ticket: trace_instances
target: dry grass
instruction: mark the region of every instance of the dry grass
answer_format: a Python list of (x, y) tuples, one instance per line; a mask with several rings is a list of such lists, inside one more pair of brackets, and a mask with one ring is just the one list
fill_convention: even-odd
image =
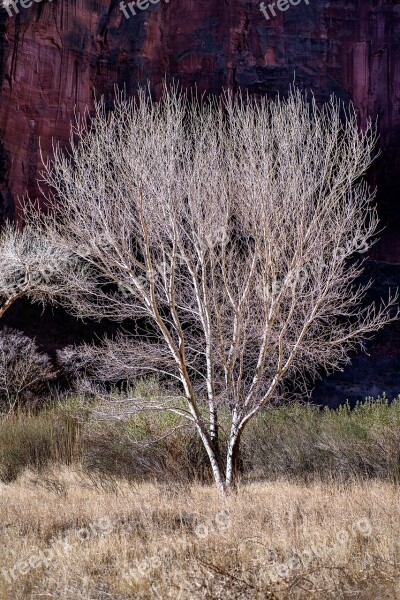
[(0, 600), (17, 600), (22, 598), (67, 600), (128, 599), (266, 598), (382, 600), (400, 598), (399, 564), (400, 536), (400, 493), (392, 483), (379, 482), (338, 484), (316, 483), (307, 486), (283, 481), (250, 484), (242, 487), (237, 495), (224, 499), (218, 498), (213, 488), (198, 485), (174, 487), (148, 483), (133, 484), (125, 481), (94, 481), (77, 470), (65, 468), (39, 475), (27, 471), (10, 485), (0, 485)]

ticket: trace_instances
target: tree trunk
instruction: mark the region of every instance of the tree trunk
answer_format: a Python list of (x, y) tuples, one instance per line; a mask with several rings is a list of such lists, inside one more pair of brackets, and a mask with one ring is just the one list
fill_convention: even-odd
[(226, 488), (225, 484), (223, 480), (223, 476), (220, 467), (218, 458), (213, 449), (210, 449), (210, 452), (206, 449), (208, 453), (213, 473), (215, 482), (219, 493), (223, 496), (226, 492)]
[(218, 491), (221, 495), (225, 495), (225, 483), (223, 479), (223, 475), (221, 467), (221, 462), (219, 452), (215, 447), (212, 441), (208, 437), (202, 430), (200, 425), (196, 424), (197, 428), (210, 462), (214, 478)]
[(239, 469), (240, 452), (240, 448), (241, 430), (238, 429), (234, 422), (232, 425), (231, 435), (227, 454), (226, 477), (225, 487), (226, 491), (235, 491), (237, 484), (237, 477)]

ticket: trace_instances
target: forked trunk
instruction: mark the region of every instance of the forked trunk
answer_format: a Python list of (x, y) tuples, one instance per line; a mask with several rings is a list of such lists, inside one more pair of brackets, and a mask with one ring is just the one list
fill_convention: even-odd
[(221, 467), (221, 462), (218, 447), (214, 445), (210, 438), (203, 432), (200, 425), (196, 425), (205, 449), (207, 453), (210, 463), (214, 478), (218, 491), (221, 495), (225, 495), (225, 484), (223, 474)]

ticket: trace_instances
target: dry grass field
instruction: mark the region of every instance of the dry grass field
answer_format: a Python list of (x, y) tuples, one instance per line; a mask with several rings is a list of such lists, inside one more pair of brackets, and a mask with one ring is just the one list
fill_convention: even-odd
[(71, 467), (54, 468), (39, 475), (27, 470), (10, 484), (0, 484), (0, 600), (40, 599), (69, 600), (184, 599), (326, 599), (393, 600), (400, 597), (400, 495), (398, 487), (386, 482), (297, 484), (284, 481), (243, 485), (236, 495), (223, 499), (218, 497), (213, 487), (194, 485), (180, 486), (145, 483), (134, 484), (121, 480), (96, 480)]

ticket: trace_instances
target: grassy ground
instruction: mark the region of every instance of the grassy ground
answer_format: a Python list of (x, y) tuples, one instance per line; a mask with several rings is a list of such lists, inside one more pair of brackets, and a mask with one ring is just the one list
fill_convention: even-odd
[(108, 600), (145, 599), (221, 599), (248, 598), (338, 600), (342, 599), (379, 600), (400, 598), (400, 494), (396, 484), (380, 481), (336, 483), (332, 482), (296, 483), (283, 480), (266, 483), (242, 484), (237, 495), (224, 499), (218, 498), (213, 487), (190, 484), (135, 483), (122, 480), (89, 477), (77, 468), (61, 466), (40, 473), (26, 471), (11, 483), (0, 485), (0, 599)]
[(390, 404), (384, 399), (368, 402), (352, 410), (327, 411), (300, 405), (267, 411), (254, 420), (243, 438), (239, 494), (221, 500), (210, 483), (208, 460), (194, 432), (174, 417), (144, 414), (123, 422), (97, 422), (91, 408), (72, 398), (29, 415), (21, 412), (0, 420), (0, 600), (69, 600), (188, 599), (400, 600), (400, 398)]

